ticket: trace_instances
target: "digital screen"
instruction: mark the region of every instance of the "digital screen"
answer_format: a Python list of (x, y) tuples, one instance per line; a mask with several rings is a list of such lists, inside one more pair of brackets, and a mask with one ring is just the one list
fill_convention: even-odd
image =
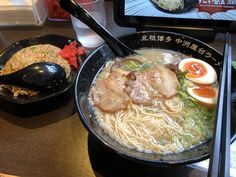
[(124, 11), (126, 16), (131, 16), (154, 17), (175, 18), (190, 19), (220, 20), (229, 21), (236, 21), (236, 0), (125, 0), (125, 6)]

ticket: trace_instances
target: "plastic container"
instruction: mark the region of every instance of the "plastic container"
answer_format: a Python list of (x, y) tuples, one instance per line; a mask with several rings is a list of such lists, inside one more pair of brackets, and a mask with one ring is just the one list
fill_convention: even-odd
[(70, 19), (69, 13), (68, 13), (63, 9), (60, 7), (59, 0), (44, 0), (46, 5), (47, 11), (47, 15), (49, 20), (54, 21), (69, 21)]
[(44, 23), (47, 17), (46, 9), (43, 0), (0, 0), (0, 26), (42, 26)]

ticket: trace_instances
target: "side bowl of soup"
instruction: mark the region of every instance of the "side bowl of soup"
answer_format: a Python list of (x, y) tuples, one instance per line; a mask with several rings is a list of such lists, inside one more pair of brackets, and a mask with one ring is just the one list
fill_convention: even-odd
[[(82, 66), (77, 76), (75, 90), (75, 98), (77, 110), (84, 125), (92, 136), (99, 140), (103, 145), (112, 151), (124, 157), (138, 162), (159, 165), (182, 164), (187, 164), (203, 160), (209, 157), (211, 142), (211, 138), (214, 126), (216, 108), (218, 83), (223, 60), (222, 55), (217, 51), (211, 47), (195, 39), (182, 35), (168, 32), (148, 31), (144, 31), (122, 37), (119, 39), (124, 43), (142, 55), (138, 56), (129, 56), (124, 59), (117, 58), (110, 48), (105, 43), (101, 46), (88, 57)], [(181, 61), (192, 58), (196, 59), (210, 67), (215, 72), (207, 78), (200, 79), (201, 84), (196, 77), (189, 79), (191, 73), (183, 71), (180, 66)], [(200, 65), (192, 64), (193, 70), (197, 69), (198, 75), (205, 77), (204, 69), (208, 71), (207, 67), (203, 67), (199, 70)], [(202, 100), (195, 97), (192, 94), (200, 91), (207, 90), (207, 97), (204, 91), (200, 95), (204, 94), (208, 101)], [(235, 137), (236, 130), (232, 129), (232, 141)], [(189, 91), (189, 88), (197, 88), (201, 88), (194, 91)], [(232, 122), (235, 122), (235, 115), (232, 113)], [(208, 86), (212, 86), (214, 93), (209, 90)], [(211, 83), (204, 83), (207, 79)]]

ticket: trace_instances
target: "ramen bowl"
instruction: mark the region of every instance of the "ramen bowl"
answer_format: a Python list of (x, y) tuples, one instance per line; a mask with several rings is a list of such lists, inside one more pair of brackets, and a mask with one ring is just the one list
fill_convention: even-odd
[(174, 2), (176, 3), (174, 3), (170, 1), (165, 1), (164, 5), (163, 2), (157, 3), (160, 1), (156, 0), (150, 0), (153, 5), (159, 10), (166, 13), (170, 13), (174, 14), (183, 13), (189, 11), (196, 6), (199, 2), (198, 0), (184, 0), (182, 6), (183, 7), (179, 7), (182, 5), (180, 5), (182, 1), (180, 0)]
[[(106, 62), (116, 57), (115, 55), (109, 47), (105, 43), (97, 49), (85, 60), (77, 76), (75, 90), (75, 98), (77, 111), (82, 122), (87, 129), (89, 133), (93, 136), (106, 147), (113, 152), (118, 154), (123, 157), (141, 163), (157, 165), (168, 165), (187, 164), (203, 160), (208, 158), (211, 144), (211, 140), (209, 140), (188, 150), (177, 153), (167, 154), (148, 153), (140, 152), (136, 150), (128, 148), (120, 144), (103, 131), (96, 120), (95, 114), (88, 98), (90, 89), (99, 72)], [(195, 58), (201, 59), (210, 64), (216, 71), (219, 78), (223, 58), (221, 54), (213, 48), (202, 42), (192, 38), (179, 34), (167, 32), (151, 31), (144, 31), (124, 36), (120, 38), (121, 41), (134, 50), (136, 49), (153, 48), (165, 49), (178, 52)], [(232, 130), (232, 141), (235, 137), (236, 131), (234, 127)], [(235, 124), (235, 119), (234, 108), (231, 121)]]

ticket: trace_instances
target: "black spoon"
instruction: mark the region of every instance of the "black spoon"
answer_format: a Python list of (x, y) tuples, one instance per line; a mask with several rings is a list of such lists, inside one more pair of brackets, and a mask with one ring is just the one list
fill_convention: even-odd
[(54, 63), (44, 62), (38, 62), (40, 63), (35, 63), (28, 66), (22, 69), (10, 74), (0, 76), (0, 84), (4, 84), (18, 86), (34, 90), (55, 90), (61, 86), (66, 80), (66, 74), (63, 68), (59, 65)]
[(109, 32), (100, 24), (98, 23), (96, 19), (95, 19), (83, 8), (79, 5), (73, 0), (60, 0), (60, 3), (61, 7), (78, 19), (80, 20), (88, 26), (97, 33), (100, 37), (104, 39), (111, 48), (116, 54), (117, 56), (121, 57), (125, 57), (131, 54), (137, 54), (137, 53), (122, 43)]

